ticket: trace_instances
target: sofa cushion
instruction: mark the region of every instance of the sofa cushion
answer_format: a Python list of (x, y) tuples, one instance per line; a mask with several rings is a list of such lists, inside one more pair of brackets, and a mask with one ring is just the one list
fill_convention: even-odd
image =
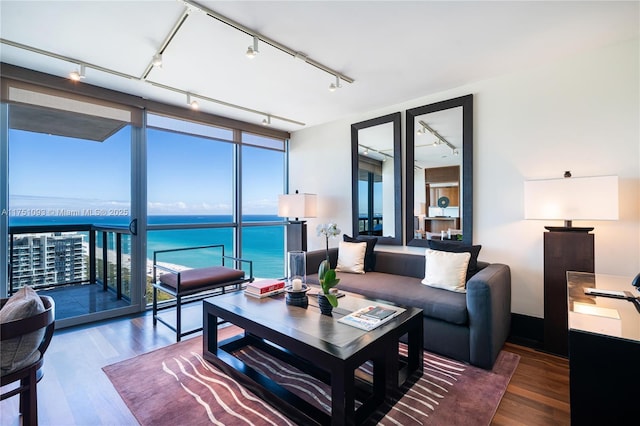
[(466, 293), (465, 289), (467, 268), (469, 263), (470, 255), (468, 252), (460, 253), (454, 253), (427, 249), (425, 253), (425, 277), (421, 282), (425, 285), (450, 291)]
[[(38, 349), (46, 330), (42, 329), (3, 342), (1, 350), (1, 363), (2, 375), (4, 375), (29, 365), (41, 358)], [(45, 307), (42, 301), (36, 292), (30, 286), (25, 286), (18, 291), (11, 297), (7, 301), (0, 311), (0, 323), (6, 323), (31, 317), (45, 311)]]
[(406, 276), (423, 279), (424, 278), (425, 268), (425, 258), (424, 254), (412, 254), (396, 252), (377, 251), (375, 252), (376, 260), (376, 266), (375, 271), (389, 274)]
[(351, 273), (364, 274), (366, 243), (364, 242), (353, 243), (341, 241), (339, 242), (337, 266), (336, 267), (336, 272), (346, 272)]
[(472, 246), (459, 243), (435, 240), (429, 240), (429, 249), (437, 250), (455, 253), (460, 253), (467, 252), (471, 255), (467, 270), (466, 281), (479, 271), (478, 260), (479, 253), (481, 249), (482, 245), (474, 245)]
[[(420, 278), (377, 272), (369, 272), (364, 275), (337, 273), (341, 281), (337, 289), (360, 294), (371, 299), (377, 299), (407, 306), (411, 306), (423, 309), (424, 316), (460, 325), (468, 325), (468, 317), (465, 294), (447, 291), (423, 285)], [(307, 283), (318, 284), (317, 274), (307, 275)], [(424, 264), (420, 273), (424, 275)], [(425, 256), (419, 256), (423, 261)]]
[(355, 243), (362, 242), (366, 242), (365, 262), (364, 270), (367, 272), (375, 270), (376, 261), (376, 257), (374, 253), (374, 249), (376, 244), (378, 240), (377, 237), (363, 236), (359, 236), (355, 238), (349, 236), (343, 233), (343, 241), (348, 242)]

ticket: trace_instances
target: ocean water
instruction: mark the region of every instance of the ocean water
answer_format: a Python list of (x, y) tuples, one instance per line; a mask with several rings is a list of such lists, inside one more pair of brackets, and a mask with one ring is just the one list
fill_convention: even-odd
[[(269, 277), (276, 278), (284, 276), (284, 227), (278, 226), (243, 227), (242, 238), (242, 258), (253, 262), (253, 274), (257, 277)], [(225, 255), (233, 256), (233, 228), (196, 228), (194, 229), (159, 230), (149, 230), (147, 236), (147, 259), (152, 261), (154, 251), (181, 248), (223, 244), (225, 248)], [(39, 216), (10, 217), (10, 226), (85, 224), (121, 226), (128, 226), (129, 218), (125, 217), (99, 216)], [(200, 267), (216, 265), (220, 257), (221, 249), (201, 249), (158, 254), (158, 261), (191, 267)], [(231, 216), (169, 215), (165, 216), (148, 216), (149, 225), (216, 223), (230, 223)], [(245, 215), (242, 221), (256, 223), (270, 221), (282, 221), (280, 217), (268, 215)], [(109, 249), (113, 249), (113, 241), (109, 241)], [(248, 273), (248, 266), (243, 267)], [(125, 241), (125, 251), (128, 247)]]

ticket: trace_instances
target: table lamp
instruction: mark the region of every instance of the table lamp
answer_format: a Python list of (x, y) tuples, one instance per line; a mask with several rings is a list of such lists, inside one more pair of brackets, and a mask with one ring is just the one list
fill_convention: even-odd
[(590, 233), (594, 227), (573, 227), (573, 220), (618, 220), (618, 176), (584, 177), (571, 177), (571, 172), (565, 172), (564, 178), (554, 179), (524, 181), (525, 219), (544, 220), (564, 220), (564, 226), (544, 226), (549, 232), (544, 232), (544, 347), (547, 351), (564, 356), (568, 354), (567, 288), (566, 271), (594, 272), (594, 234)]
[(286, 230), (286, 251), (307, 250), (307, 234), (306, 221), (299, 219), (310, 218), (315, 218), (317, 215), (317, 194), (312, 194), (300, 193), (296, 190), (296, 194), (287, 194), (279, 195), (278, 202), (278, 216), (289, 218)]
[(586, 177), (577, 178), (571, 176), (570, 172), (565, 172), (565, 178), (555, 179), (525, 181), (524, 195), (525, 201), (525, 219), (554, 220), (565, 220), (564, 226), (560, 227), (545, 226), (551, 232), (589, 232), (594, 228), (575, 228), (571, 225), (573, 220), (618, 220), (618, 176)]

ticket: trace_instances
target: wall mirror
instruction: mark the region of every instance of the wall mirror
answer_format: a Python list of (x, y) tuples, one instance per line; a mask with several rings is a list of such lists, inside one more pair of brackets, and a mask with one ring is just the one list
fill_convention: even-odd
[(392, 114), (353, 124), (351, 128), (352, 152), (352, 222), (354, 236), (377, 236), (379, 244), (402, 245), (402, 199), (401, 164), (401, 113), (397, 112)]
[(428, 246), (428, 240), (447, 240), (472, 245), (473, 200), (472, 196), (473, 130), (473, 95), (461, 97), (406, 110), (407, 127), (406, 132), (406, 218), (405, 222), (407, 245), (416, 246)]

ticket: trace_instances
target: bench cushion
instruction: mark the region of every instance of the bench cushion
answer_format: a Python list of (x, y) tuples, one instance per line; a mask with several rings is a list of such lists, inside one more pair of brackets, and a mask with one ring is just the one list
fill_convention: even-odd
[(202, 288), (214, 287), (217, 285), (222, 285), (243, 279), (245, 275), (244, 271), (222, 266), (213, 266), (215, 267), (198, 268), (190, 269), (182, 271), (177, 274), (170, 273), (166, 273), (160, 276), (160, 281), (164, 284), (177, 290), (177, 282), (178, 274), (180, 277), (180, 287), (184, 290), (192, 290)]

